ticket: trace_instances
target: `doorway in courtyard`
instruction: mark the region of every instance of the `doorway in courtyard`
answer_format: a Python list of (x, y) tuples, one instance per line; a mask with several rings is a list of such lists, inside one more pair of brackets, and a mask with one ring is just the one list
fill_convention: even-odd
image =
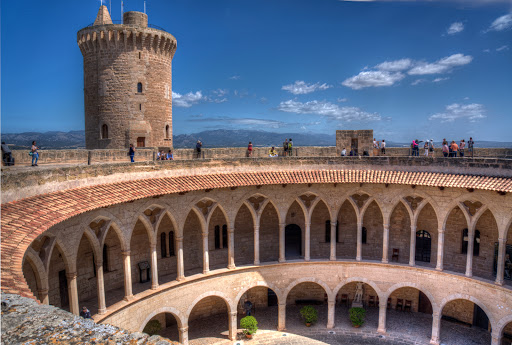
[(430, 262), (431, 250), (431, 236), (426, 230), (421, 230), (416, 232), (416, 238), (415, 261)]
[(294, 224), (286, 225), (285, 232), (285, 255), (287, 259), (296, 259), (301, 257), (302, 247), (302, 233), (301, 229), (298, 225)]
[(202, 299), (195, 304), (188, 319), (189, 333), (189, 340), (201, 340), (197, 343), (206, 344), (213, 343), (228, 339), (229, 331), (229, 311), (228, 302), (219, 296), (209, 296)]
[(177, 320), (173, 314), (168, 312), (163, 312), (154, 316), (148, 321), (144, 327), (143, 332), (152, 335), (159, 335), (163, 337), (168, 338), (169, 340), (179, 342), (179, 333), (178, 328), (179, 326)]
[(257, 286), (249, 289), (242, 295), (238, 301), (237, 308), (237, 315), (238, 317), (237, 324), (240, 329), (240, 320), (244, 317), (249, 315), (255, 317), (258, 323), (258, 328), (261, 330), (267, 330), (276, 331), (278, 324), (278, 299), (276, 293), (271, 289), (265, 286)]

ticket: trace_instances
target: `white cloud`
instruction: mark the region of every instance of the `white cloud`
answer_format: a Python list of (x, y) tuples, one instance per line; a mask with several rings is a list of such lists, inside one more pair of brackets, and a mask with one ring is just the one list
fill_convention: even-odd
[(451, 71), (455, 67), (464, 65), (468, 64), (473, 60), (472, 56), (462, 54), (454, 54), (450, 56), (441, 59), (436, 62), (432, 63), (421, 63), (416, 66), (407, 72), (410, 75), (419, 75), (434, 74), (445, 73)]
[(438, 77), (440, 78), (435, 78), (432, 82), (436, 83), (444, 81), (449, 79), (449, 77), (443, 78)]
[(437, 113), (430, 116), (428, 120), (441, 120), (441, 122), (453, 122), (458, 119), (469, 120), (470, 122), (474, 122), (480, 119), (486, 118), (484, 105), (480, 104), (476, 104), (476, 103), (464, 105), (455, 103), (450, 105), (446, 106), (445, 111), (441, 113)]
[(451, 35), (462, 32), (464, 30), (464, 26), (462, 22), (453, 22), (447, 30), (447, 34)]
[(217, 96), (220, 97), (222, 97), (228, 94), (230, 92), (226, 89), (216, 89), (218, 90), (213, 90), (212, 93)]
[(500, 17), (493, 21), (493, 23), (492, 23), (487, 31), (501, 31), (506, 30), (512, 28), (512, 13), (510, 13)]
[(251, 118), (234, 118), (222, 116), (216, 117), (212, 117), (194, 116), (196, 117), (191, 117), (186, 121), (193, 122), (220, 122), (224, 124), (231, 124), (243, 126), (254, 127), (262, 127), (279, 128), (289, 126), (290, 124), (281, 121), (265, 119)]
[(421, 84), (422, 83), (424, 83), (428, 80), (424, 79), (418, 79), (414, 81), (410, 84), (414, 86)]
[(412, 63), (413, 62), (409, 59), (399, 59), (401, 60), (390, 61), (386, 61), (374, 67), (382, 71), (394, 72), (397, 72), (405, 70), (411, 67)]
[(173, 105), (174, 105), (178, 107), (185, 107), (187, 108), (202, 101), (206, 100), (207, 99), (203, 96), (201, 91), (198, 91), (194, 93), (192, 92), (183, 95), (173, 91), (172, 93), (173, 101)]
[(308, 84), (303, 81), (295, 81), (295, 83), (293, 84), (286, 85), (282, 86), (282, 90), (286, 90), (295, 95), (312, 93), (318, 90), (325, 90), (332, 87), (331, 85), (327, 85), (326, 83), (321, 84), (317, 82), (318, 83), (312, 84)]
[(240, 78), (240, 76), (238, 75), (234, 75), (229, 78), (231, 80), (239, 80)]
[(284, 112), (302, 114), (313, 114), (327, 117), (329, 119), (333, 120), (350, 122), (353, 121), (377, 121), (381, 120), (381, 116), (376, 113), (368, 113), (356, 107), (341, 107), (332, 103), (324, 101), (316, 101), (316, 100), (304, 103), (293, 100), (289, 100), (280, 103), (277, 109)]
[(509, 49), (508, 45), (504, 45), (500, 47), (495, 50), (499, 52), (501, 51), (508, 50), (509, 50)]
[(402, 80), (405, 76), (399, 72), (393, 73), (385, 71), (362, 71), (357, 75), (347, 79), (341, 84), (348, 87), (357, 90), (367, 87), (371, 87), (390, 86), (396, 82)]
[(490, 52), (490, 49), (484, 49), (483, 52), (488, 53)]
[(343, 102), (347, 102), (348, 100), (348, 98), (337, 98), (337, 102), (342, 103)]

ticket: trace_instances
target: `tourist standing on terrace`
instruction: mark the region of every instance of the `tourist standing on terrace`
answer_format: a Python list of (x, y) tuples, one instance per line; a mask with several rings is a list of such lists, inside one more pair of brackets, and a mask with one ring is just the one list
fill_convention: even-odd
[(472, 138), (471, 136), (468, 142), (468, 150), (471, 154), (472, 159), (474, 155), (474, 142)]
[(459, 147), (459, 153), (460, 157), (464, 157), (465, 141), (463, 138), (460, 142)]
[(173, 160), (173, 154), (171, 150), (169, 150), (166, 156), (166, 160)]
[(38, 152), (38, 148), (36, 145), (36, 141), (34, 141), (33, 140), (31, 149), (32, 157), (32, 166), (38, 166), (37, 164), (39, 156)]
[(427, 157), (428, 157), (429, 153), (429, 144), (428, 139), (427, 139), (424, 144), (424, 156)]
[(293, 148), (292, 138), (290, 138), (288, 142), (288, 154), (289, 156), (293, 156), (292, 150)]
[(381, 145), (381, 152), (384, 156), (386, 153), (386, 143), (384, 139), (383, 138)]
[(430, 139), (429, 148), (430, 153), (431, 151), (431, 156), (434, 156), (434, 144), (433, 139)]
[(277, 150), (276, 152), (274, 145), (269, 151), (269, 157), (277, 157), (278, 155)]
[(344, 149), (341, 151), (341, 156), (346, 156), (346, 148), (342, 148)]
[(253, 146), (252, 142), (249, 142), (247, 150), (247, 155), (248, 157), (252, 157), (253, 147)]
[(443, 143), (442, 147), (443, 155), (444, 157), (448, 157), (449, 151), (449, 149), (448, 144), (446, 140), (444, 140)]
[(129, 157), (130, 155), (131, 162), (134, 162), (135, 149), (133, 145), (134, 144), (130, 144), (129, 153)]
[(451, 153), (451, 157), (457, 157), (458, 145), (454, 142), (456, 141), (452, 141), (451, 146), (450, 144)]
[(200, 158), (201, 157), (201, 153), (202, 143), (199, 139), (196, 144), (196, 156), (197, 154), (196, 158)]
[(287, 137), (283, 143), (283, 156), (286, 157), (288, 149), (288, 140)]

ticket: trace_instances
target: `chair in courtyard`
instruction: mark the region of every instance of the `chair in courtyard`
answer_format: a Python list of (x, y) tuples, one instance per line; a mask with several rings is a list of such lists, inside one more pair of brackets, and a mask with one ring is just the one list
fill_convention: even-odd
[(404, 311), (412, 311), (412, 301), (410, 300), (406, 300), (405, 302)]
[(393, 248), (392, 255), (392, 260), (393, 262), (396, 258), (397, 263), (399, 260), (399, 248)]
[(341, 298), (340, 304), (347, 304), (348, 306), (348, 294), (343, 294), (342, 293)]
[(397, 299), (396, 310), (400, 310), (403, 311), (403, 305), (404, 307), (403, 300), (404, 299)]
[(368, 305), (370, 307), (375, 307), (375, 296), (371, 296), (371, 295), (369, 296)]

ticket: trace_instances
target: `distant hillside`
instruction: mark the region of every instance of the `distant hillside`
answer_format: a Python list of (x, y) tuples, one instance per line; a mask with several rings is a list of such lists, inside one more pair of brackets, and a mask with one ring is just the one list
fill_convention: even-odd
[[(212, 130), (189, 134), (174, 135), (174, 148), (193, 148), (198, 140), (202, 140), (204, 148), (221, 147), (245, 147), (250, 140), (255, 147), (268, 147), (273, 145), (281, 147), (283, 141), (287, 138), (292, 138), (295, 146), (335, 146), (335, 134), (295, 133), (280, 133), (250, 130)], [(2, 134), (1, 140), (6, 142), (12, 149), (26, 149), (30, 147), (33, 140), (35, 140), (40, 148), (45, 149), (70, 149), (85, 148), (85, 131), (72, 131), (68, 132), (53, 131), (43, 133), (35, 132), (13, 133)], [(476, 147), (497, 147), (512, 148), (512, 142), (476, 141)], [(387, 141), (387, 147), (409, 147), (409, 143), (403, 143)], [(440, 143), (436, 142), (436, 147), (440, 147)]]

